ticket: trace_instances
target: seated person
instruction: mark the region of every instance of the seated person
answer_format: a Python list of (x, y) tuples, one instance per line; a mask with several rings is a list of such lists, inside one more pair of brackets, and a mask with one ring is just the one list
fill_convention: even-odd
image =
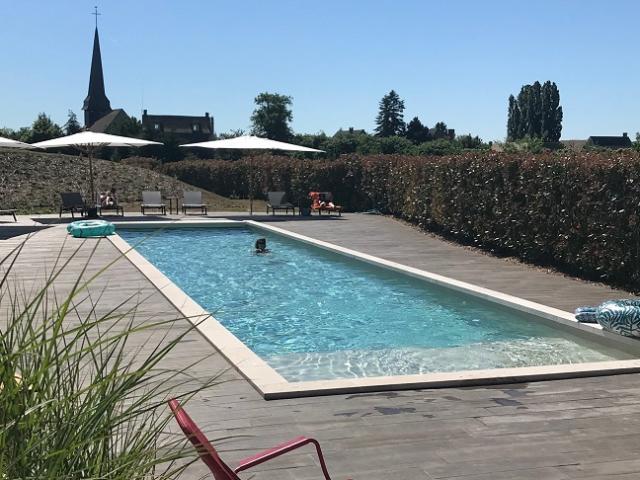
[(109, 191), (100, 194), (100, 203), (101, 207), (106, 208), (114, 208), (117, 204), (116, 190), (113, 186)]
[(309, 197), (312, 201), (311, 209), (316, 209), (321, 208), (320, 196), (320, 192), (315, 192), (311, 191), (313, 192), (309, 192)]
[(269, 251), (266, 246), (266, 240), (265, 238), (261, 238), (255, 241), (255, 253), (258, 254), (268, 253)]

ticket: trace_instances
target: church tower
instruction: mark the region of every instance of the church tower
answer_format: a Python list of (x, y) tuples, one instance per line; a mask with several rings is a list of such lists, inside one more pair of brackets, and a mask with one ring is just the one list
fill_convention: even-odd
[(93, 48), (93, 52), (88, 93), (83, 105), (84, 115), (85, 127), (90, 127), (99, 119), (103, 117), (112, 111), (109, 100), (106, 95), (105, 90), (98, 31), (96, 24)]

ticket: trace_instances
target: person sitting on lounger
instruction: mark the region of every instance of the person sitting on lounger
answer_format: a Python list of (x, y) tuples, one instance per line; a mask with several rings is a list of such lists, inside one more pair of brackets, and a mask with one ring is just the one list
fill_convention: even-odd
[(100, 203), (103, 208), (110, 208), (114, 207), (117, 203), (116, 190), (113, 186), (108, 192), (105, 192), (100, 195)]
[(261, 254), (268, 253), (269, 251), (266, 246), (266, 239), (264, 238), (259, 238), (255, 243), (255, 253), (257, 254)]

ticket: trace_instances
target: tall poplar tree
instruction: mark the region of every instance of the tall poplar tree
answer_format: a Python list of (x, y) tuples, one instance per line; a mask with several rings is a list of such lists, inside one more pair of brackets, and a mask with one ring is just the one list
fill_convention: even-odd
[(508, 119), (507, 124), (507, 141), (511, 142), (517, 140), (520, 134), (519, 129), (520, 124), (521, 120), (520, 115), (520, 111), (518, 103), (513, 95), (510, 95), (509, 98)]
[(559, 91), (555, 83), (548, 81), (542, 85), (537, 81), (531, 85), (523, 85), (517, 97), (510, 95), (508, 103), (507, 141), (515, 141), (527, 137), (541, 139), (546, 142), (558, 142), (561, 135), (563, 114), (561, 105)]
[(376, 118), (376, 129), (375, 127), (376, 136), (385, 137), (399, 135), (403, 135), (405, 131), (405, 124), (403, 114), (405, 107), (404, 102), (393, 89), (387, 95), (383, 96), (379, 104), (379, 112)]
[(559, 91), (556, 84), (548, 81), (543, 84), (541, 93), (542, 97), (542, 137), (544, 141), (551, 142), (559, 142), (561, 135), (562, 127), (563, 111), (560, 105), (560, 98)]

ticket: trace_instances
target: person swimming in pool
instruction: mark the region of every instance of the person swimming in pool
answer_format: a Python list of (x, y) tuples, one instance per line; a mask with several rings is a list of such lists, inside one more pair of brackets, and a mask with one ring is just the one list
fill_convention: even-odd
[(266, 243), (266, 239), (264, 238), (260, 238), (256, 240), (255, 245), (255, 253), (257, 254), (261, 254), (268, 253), (270, 249), (267, 249)]

